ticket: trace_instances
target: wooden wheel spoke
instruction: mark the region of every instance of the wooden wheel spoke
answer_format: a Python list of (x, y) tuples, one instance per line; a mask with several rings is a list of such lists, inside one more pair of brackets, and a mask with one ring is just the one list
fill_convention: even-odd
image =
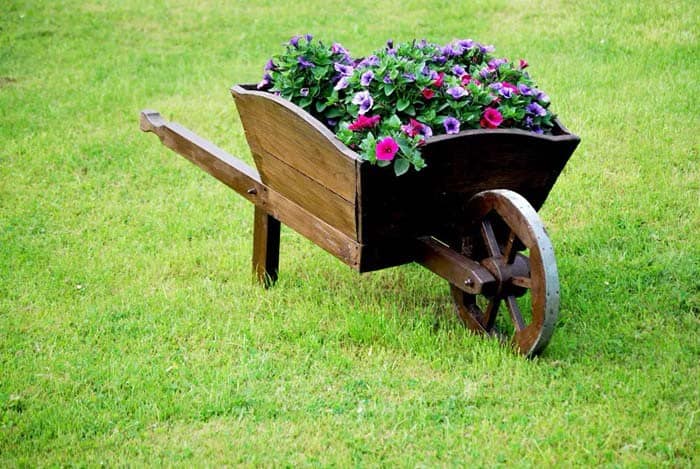
[(510, 230), (505, 248), (503, 254), (506, 260), (506, 264), (513, 264), (517, 252), (515, 248), (515, 242), (517, 238), (516, 233), (512, 230)]
[(496, 319), (500, 304), (500, 299), (495, 297), (494, 297), (489, 300), (489, 302), (483, 314), (483, 323), (486, 330), (491, 330), (493, 327)]
[(508, 296), (506, 299), (507, 310), (508, 309), (515, 328), (519, 332), (524, 330), (526, 326), (525, 324), (519, 307), (514, 296)]
[(490, 257), (497, 257), (501, 255), (500, 247), (499, 246), (490, 221), (484, 218), (481, 223), (481, 231), (488, 253)]
[(532, 282), (530, 277), (516, 276), (515, 276), (511, 278), (511, 283), (515, 286), (530, 289), (532, 288)]

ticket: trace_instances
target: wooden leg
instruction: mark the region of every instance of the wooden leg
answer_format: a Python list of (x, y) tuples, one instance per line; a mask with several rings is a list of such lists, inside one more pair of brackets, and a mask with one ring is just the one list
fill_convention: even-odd
[(254, 218), (253, 265), (253, 273), (257, 281), (267, 288), (271, 286), (276, 282), (278, 275), (279, 255), (280, 233), (280, 222), (276, 219), (268, 214), (263, 210), (256, 206)]

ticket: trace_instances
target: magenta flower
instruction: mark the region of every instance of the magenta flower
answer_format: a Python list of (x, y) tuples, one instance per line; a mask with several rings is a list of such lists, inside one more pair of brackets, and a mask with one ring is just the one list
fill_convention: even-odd
[(442, 87), (444, 80), (444, 72), (439, 72), (433, 82), (433, 85), (439, 88), (440, 87)]
[(348, 126), (348, 129), (354, 132), (355, 131), (367, 129), (375, 127), (379, 122), (381, 118), (379, 115), (368, 117), (364, 115), (359, 115), (357, 119), (353, 123)]
[(459, 132), (460, 128), (460, 123), (456, 118), (452, 117), (448, 117), (443, 123), (445, 130), (447, 134), (456, 134)]
[(368, 91), (362, 91), (355, 94), (351, 102), (359, 106), (359, 114), (366, 114), (372, 107), (374, 103), (373, 99)]
[(527, 61), (523, 59), (520, 59), (519, 62), (519, 67), (521, 70), (526, 68), (529, 65)]
[(428, 100), (432, 99), (435, 95), (435, 93), (432, 89), (426, 88), (425, 87), (422, 91), (422, 94), (425, 99)]
[(420, 122), (412, 118), (409, 120), (409, 124), (403, 125), (401, 126), (401, 130), (409, 136), (413, 137), (417, 135), (420, 135), (426, 138), (432, 137), (433, 133), (432, 129), (427, 125)]
[(487, 108), (483, 114), (480, 123), (481, 127), (486, 128), (496, 128), (500, 126), (503, 121), (503, 117), (501, 113), (497, 109), (493, 108)]
[(378, 160), (382, 160), (387, 161), (393, 160), (399, 148), (395, 140), (391, 137), (386, 137), (380, 140), (379, 141), (376, 146), (376, 156)]

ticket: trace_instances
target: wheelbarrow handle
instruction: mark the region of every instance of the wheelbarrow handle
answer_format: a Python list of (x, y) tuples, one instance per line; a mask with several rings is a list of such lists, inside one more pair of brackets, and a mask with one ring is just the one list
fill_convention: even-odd
[(157, 111), (149, 110), (143, 110), (140, 115), (140, 129), (145, 132), (151, 132), (156, 134), (164, 145), (184, 157), (234, 190), (247, 199), (257, 205), (261, 205), (261, 197), (267, 188), (262, 184), (259, 173), (255, 169), (184, 127), (174, 122), (166, 122)]

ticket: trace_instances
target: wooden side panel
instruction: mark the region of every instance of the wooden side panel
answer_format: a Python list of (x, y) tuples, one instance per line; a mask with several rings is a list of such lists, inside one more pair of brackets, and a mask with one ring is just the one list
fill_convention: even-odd
[(262, 154), (255, 154), (256, 165), (265, 184), (279, 191), (305, 209), (312, 213), (351, 238), (356, 238), (357, 234), (356, 225), (355, 204), (350, 202), (321, 185), (274, 156), (262, 150)]
[[(269, 93), (250, 90), (237, 86), (232, 90), (252, 152), (261, 156), (272, 155), (351, 203), (355, 202), (356, 181), (355, 166), (358, 157), (334, 137), (333, 133), (308, 114), (293, 104)], [(274, 187), (285, 194), (287, 185)]]
[(432, 139), (423, 151), (428, 167), (418, 173), (412, 172), (397, 179), (389, 167), (384, 170), (364, 164), (360, 167), (359, 241), (367, 246), (376, 242), (386, 243), (392, 239), (432, 236), (445, 240), (459, 236), (466, 223), (465, 205), (474, 194), (488, 189), (509, 189), (522, 194), (537, 210), (541, 207), (560, 173), (579, 141), (577, 137), (570, 135), (540, 137), (534, 134), (511, 130), (497, 131), (468, 131), (457, 137), (443, 136)]

